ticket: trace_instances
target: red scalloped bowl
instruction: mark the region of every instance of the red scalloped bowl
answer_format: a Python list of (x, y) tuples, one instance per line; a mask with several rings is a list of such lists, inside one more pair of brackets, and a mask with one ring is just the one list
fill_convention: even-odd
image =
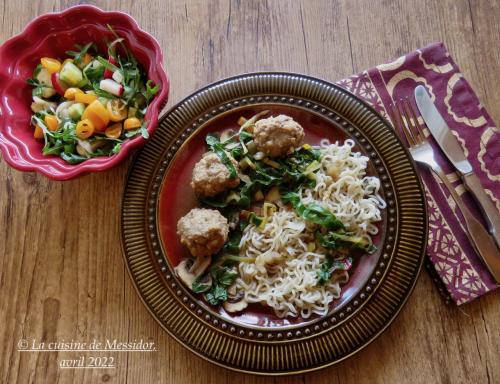
[(91, 172), (104, 171), (118, 164), (133, 150), (145, 144), (146, 140), (141, 136), (124, 142), (119, 153), (109, 157), (96, 157), (75, 165), (69, 164), (57, 156), (43, 156), (42, 151), (43, 144), (33, 138), (33, 129), (30, 125), (31, 113), (31, 88), (26, 82), (41, 58), (45, 56), (62, 58), (66, 56), (65, 51), (73, 49), (75, 44), (85, 44), (92, 41), (96, 43), (100, 52), (106, 52), (104, 40), (113, 41), (113, 36), (107, 27), (108, 23), (124, 39), (126, 44), (153, 82), (161, 85), (161, 89), (149, 106), (145, 119), (148, 123), (147, 129), (151, 137), (157, 125), (159, 112), (166, 103), (169, 89), (169, 80), (162, 65), (163, 57), (159, 44), (151, 35), (142, 30), (131, 16), (120, 12), (106, 12), (96, 7), (87, 5), (79, 5), (68, 9), (60, 13), (53, 13), (40, 16), (29, 23), (23, 32), (6, 41), (0, 48), (0, 149), (6, 162), (16, 169), (24, 171), (35, 171), (55, 180), (67, 180)]

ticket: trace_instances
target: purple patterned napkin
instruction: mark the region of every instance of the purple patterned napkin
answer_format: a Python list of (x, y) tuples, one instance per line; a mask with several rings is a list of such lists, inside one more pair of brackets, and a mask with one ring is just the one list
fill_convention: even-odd
[[(381, 65), (337, 82), (337, 84), (350, 91), (367, 102), (389, 121), (388, 108), (393, 101), (408, 96), (415, 106), (413, 94), (414, 88), (420, 84), (425, 86), (445, 120), (459, 140), (474, 170), (486, 192), (500, 212), (500, 133), (496, 126), (442, 43), (435, 43), (401, 57), (392, 62)], [(464, 221), (455, 203), (444, 186), (429, 171), (419, 168), (425, 185), (429, 214), (429, 239), (427, 253), (432, 264), (454, 302), (459, 305), (466, 303), (498, 287), (481, 261), (467, 238)], [(459, 179), (452, 166), (439, 150), (438, 161), (458, 192), (469, 207), (484, 224), (477, 207)]]

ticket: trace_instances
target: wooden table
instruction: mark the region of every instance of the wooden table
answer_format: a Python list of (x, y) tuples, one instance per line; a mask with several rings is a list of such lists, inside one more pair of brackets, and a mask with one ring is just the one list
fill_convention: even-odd
[[(189, 352), (167, 335), (153, 319), (139, 300), (126, 271), (120, 248), (120, 203), (129, 161), (106, 173), (89, 175), (69, 182), (53, 182), (39, 175), (14, 171), (0, 159), (0, 233), (4, 233), (0, 241), (0, 383), (98, 383), (226, 383), (247, 382), (270, 383), (500, 383), (500, 293), (491, 294), (461, 308), (445, 305), (428, 275), (424, 270), (408, 303), (389, 329), (368, 347), (349, 360), (320, 372), (286, 378), (266, 378), (235, 373), (208, 363)], [(494, 119), (500, 123), (500, 2), (483, 0), (409, 1), (302, 1), (280, 0), (258, 1), (122, 1), (97, 1), (103, 9), (118, 9), (132, 14), (143, 28), (156, 36), (165, 52), (165, 65), (171, 77), (169, 107), (206, 83), (243, 72), (266, 70), (281, 70), (306, 73), (333, 81), (438, 40), (444, 41)], [(123, 341), (145, 340), (154, 342), (159, 351), (150, 353), (112, 353), (118, 368), (104, 370), (58, 369), (58, 360), (79, 357), (78, 353), (52, 352), (17, 352), (19, 339), (88, 342), (107, 339)], [(8, 0), (0, 3), (2, 18), (0, 41), (18, 32), (35, 16), (75, 5), (77, 1), (44, 1)]]

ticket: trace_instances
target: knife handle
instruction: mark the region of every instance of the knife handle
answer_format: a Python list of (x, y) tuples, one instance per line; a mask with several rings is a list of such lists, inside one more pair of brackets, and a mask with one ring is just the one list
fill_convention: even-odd
[(430, 169), (438, 176), (449, 191), (452, 197), (455, 201), (464, 218), (467, 230), (466, 234), (477, 253), (491, 274), (496, 283), (500, 285), (500, 254), (493, 238), (484, 227), (473, 215), (464, 203), (441, 169), (436, 163)]
[(497, 245), (500, 249), (500, 215), (495, 206), (485, 192), (480, 181), (474, 173), (469, 173), (461, 176), (467, 190), (469, 190), (476, 200), (483, 213), (483, 215), (486, 219), (488, 225), (489, 231), (494, 238)]

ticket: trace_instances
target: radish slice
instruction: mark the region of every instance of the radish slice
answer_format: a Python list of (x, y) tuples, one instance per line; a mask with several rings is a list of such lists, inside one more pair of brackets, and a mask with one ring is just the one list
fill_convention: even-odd
[(51, 74), (51, 81), (53, 86), (57, 93), (61, 95), (62, 96), (64, 96), (65, 91), (67, 88), (67, 87), (63, 85), (59, 78), (59, 73), (56, 72)]
[(120, 96), (122, 95), (124, 90), (123, 86), (119, 84), (115, 81), (111, 79), (105, 79), (100, 81), (100, 89), (116, 96)]
[(118, 83), (122, 83), (124, 79), (124, 77), (121, 71), (119, 70), (118, 70), (113, 73), (112, 78), (114, 80)]
[[(103, 75), (105, 79), (112, 78), (113, 74), (113, 71), (107, 68), (106, 68)], [(109, 56), (108, 61), (110, 64), (115, 65), (117, 64), (116, 60), (111, 56)]]

